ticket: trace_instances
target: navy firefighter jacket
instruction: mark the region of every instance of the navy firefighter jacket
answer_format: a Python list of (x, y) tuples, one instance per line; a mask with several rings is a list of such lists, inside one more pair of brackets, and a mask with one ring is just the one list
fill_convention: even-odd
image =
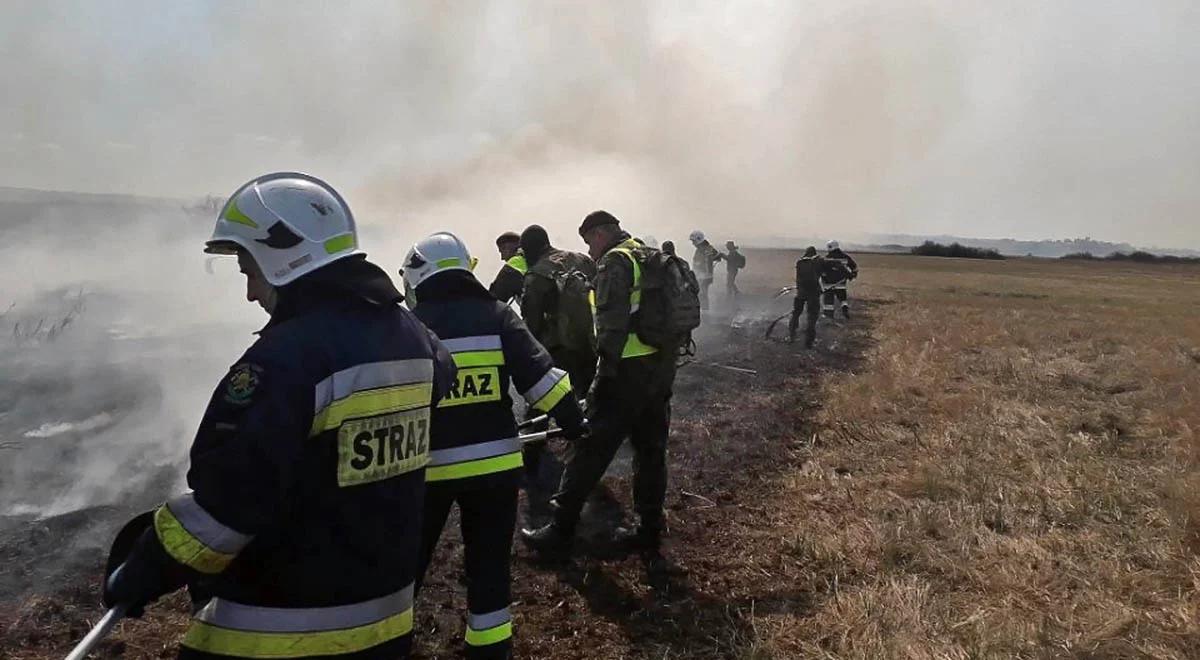
[(552, 415), (563, 429), (578, 428), (582, 422), (582, 413), (572, 394), (571, 382), (566, 372), (555, 367), (551, 357), (512, 309), (497, 300), (467, 271), (449, 271), (432, 276), (417, 287), (414, 314), (436, 334), (453, 356), (458, 369), (456, 382), (434, 410), (432, 448), (427, 475), (429, 481), (467, 488), (516, 483), (522, 463), (521, 448), (508, 387), (511, 382), (533, 410)]
[(408, 635), (412, 627), (412, 585), (416, 571), (432, 410), (454, 383), (453, 360), (437, 339), (400, 303), (402, 298), (384, 272), (360, 256), (339, 260), (279, 289), (279, 303), (259, 338), (220, 382), (208, 406), (193, 444), (187, 481), (192, 491), (170, 501), (156, 512), (154, 534), (168, 556), (186, 568), (195, 592), (214, 597), (197, 613), (182, 646), (203, 656), (264, 657), (318, 656), (362, 652)]

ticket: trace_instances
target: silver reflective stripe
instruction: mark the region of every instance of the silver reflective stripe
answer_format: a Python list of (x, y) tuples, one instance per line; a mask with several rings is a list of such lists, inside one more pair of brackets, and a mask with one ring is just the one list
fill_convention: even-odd
[(485, 335), (441, 340), (443, 345), (452, 353), (466, 352), (470, 351), (501, 350), (502, 346), (500, 335)]
[(508, 622), (512, 619), (509, 607), (483, 614), (478, 614), (468, 613), (467, 624), (470, 629), (477, 631), (482, 631), (490, 629)]
[(167, 507), (183, 527), (194, 537), (210, 549), (225, 554), (238, 554), (254, 537), (243, 534), (219, 522), (195, 501), (193, 493), (189, 492), (167, 502)]
[(522, 447), (520, 438), (510, 438), (506, 439), (477, 443), (465, 446), (431, 451), (428, 467), (432, 467), (453, 464), (471, 460), (489, 458), (519, 451)]
[(634, 303), (632, 304), (631, 305), (630, 314), (636, 313), (640, 308), (640, 304), (638, 303)]
[(246, 605), (219, 598), (213, 598), (195, 616), (196, 620), (219, 627), (243, 631), (289, 633), (330, 631), (368, 625), (401, 613), (411, 608), (413, 603), (413, 584), (401, 590), (373, 600), (347, 605), (317, 608), (277, 608)]
[(560, 369), (552, 367), (535, 385), (522, 395), (531, 406), (548, 394), (561, 379), (566, 376), (566, 372)]
[(361, 364), (337, 372), (316, 384), (314, 413), (318, 413), (335, 401), (346, 397), (355, 392), (385, 387), (416, 383), (431, 382), (433, 377), (433, 363), (431, 359), (423, 358)]

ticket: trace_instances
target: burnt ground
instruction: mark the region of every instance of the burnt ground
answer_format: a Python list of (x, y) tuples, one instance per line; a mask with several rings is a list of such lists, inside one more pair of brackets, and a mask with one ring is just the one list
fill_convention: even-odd
[[(519, 658), (743, 657), (756, 636), (748, 617), (755, 607), (804, 609), (808, 595), (790, 584), (775, 584), (765, 568), (776, 561), (785, 533), (775, 535), (778, 545), (741, 533), (765, 512), (762, 505), (777, 489), (777, 478), (800, 468), (802, 448), (812, 437), (811, 419), (823, 380), (854, 369), (869, 340), (872, 304), (860, 302), (853, 322), (822, 326), (816, 351), (778, 341), (786, 332), (786, 318), (774, 330), (775, 341), (762, 341), (766, 324), (788, 308), (779, 300), (770, 309), (729, 325), (707, 324), (698, 335), (699, 351), (692, 364), (682, 367), (677, 378), (669, 452), (668, 527), (664, 551), (672, 568), (666, 581), (648, 574), (638, 554), (623, 554), (606, 542), (615, 526), (634, 523), (627, 445), (586, 507), (575, 558), (566, 565), (544, 565), (517, 542), (513, 581), (514, 615)], [(437, 566), (423, 591), (418, 620), (420, 658), (456, 657), (460, 643), (465, 599), (458, 531), (449, 525), (437, 552)], [(756, 376), (723, 369), (712, 363), (757, 370)], [(528, 524), (530, 501), (522, 494), (522, 523)]]
[[(586, 507), (575, 559), (563, 565), (543, 564), (517, 542), (512, 573), (517, 656), (531, 658), (672, 658), (753, 657), (756, 637), (751, 615), (768, 611), (804, 612), (809, 606), (812, 585), (790, 584), (775, 577), (787, 530), (763, 529), (780, 479), (800, 469), (815, 431), (811, 424), (824, 382), (854, 369), (870, 341), (874, 301), (858, 301), (855, 320), (821, 325), (816, 351), (777, 341), (787, 330), (783, 319), (769, 342), (762, 339), (767, 322), (787, 310), (786, 303), (759, 298), (747, 301), (764, 309), (761, 313), (714, 320), (698, 332), (699, 354), (681, 370), (677, 379), (669, 458), (668, 527), (664, 550), (671, 568), (666, 576), (649, 576), (638, 555), (622, 553), (606, 541), (615, 526), (632, 522), (629, 456), (623, 451)], [(60, 658), (100, 615), (96, 586), (107, 540), (135, 510), (103, 508), (40, 521), (0, 520), (0, 658)], [(418, 607), (417, 658), (459, 657), (465, 604), (457, 517), (450, 518)], [(187, 598), (177, 595), (156, 606), (142, 621), (124, 623), (101, 648), (101, 657), (170, 657), (187, 620)], [(522, 494), (522, 525), (539, 523), (546, 493), (538, 490), (532, 499)], [(758, 370), (754, 375), (719, 368), (716, 364)], [(548, 465), (542, 481), (553, 483), (554, 465)]]

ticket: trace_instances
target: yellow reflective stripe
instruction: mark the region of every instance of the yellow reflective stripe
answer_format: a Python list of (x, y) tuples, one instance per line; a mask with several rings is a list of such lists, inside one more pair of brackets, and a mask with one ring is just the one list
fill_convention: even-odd
[(184, 527), (167, 506), (162, 506), (155, 513), (154, 520), (156, 535), (168, 554), (178, 562), (199, 572), (207, 574), (217, 574), (224, 570), (234, 558), (234, 554), (219, 552), (207, 546), (199, 539), (194, 536)]
[(492, 628), (480, 631), (473, 630), (468, 627), (466, 631), (466, 643), (471, 646), (485, 646), (502, 642), (511, 638), (513, 633), (512, 622), (508, 622)]
[(382, 415), (430, 405), (432, 394), (432, 383), (419, 383), (357, 392), (342, 399), (335, 401), (315, 415), (309, 437), (340, 427), (345, 420), (349, 419)]
[(522, 467), (523, 463), (522, 453), (518, 451), (513, 453), (490, 458), (440, 466), (426, 467), (426, 481), (431, 482), (465, 478), (506, 471)]
[(572, 391), (572, 385), (569, 376), (565, 373), (548, 392), (532, 405), (533, 408), (542, 412), (549, 412), (561, 399)]
[(628, 336), (622, 352), (622, 358), (628, 358), (639, 357), (656, 353), (658, 349), (648, 345), (641, 341), (635, 333), (630, 333)]
[(260, 227), (255, 221), (248, 216), (238, 207), (235, 199), (231, 199), (228, 204), (222, 217), (227, 221), (240, 224), (256, 229)]
[(227, 629), (194, 620), (183, 640), (182, 645), (201, 652), (246, 658), (291, 658), (347, 654), (366, 650), (410, 633), (413, 626), (413, 609), (409, 609), (374, 623), (346, 629), (314, 632), (262, 632)]
[(327, 254), (333, 254), (354, 248), (356, 244), (354, 234), (343, 234), (332, 238), (325, 241), (323, 245)]
[[(641, 287), (641, 272), (640, 265), (630, 248), (629, 244), (633, 239), (629, 240), (612, 249), (628, 256), (633, 266), (634, 274), (634, 282), (630, 297), (631, 307), (631, 313), (639, 309), (642, 292)], [(630, 358), (639, 357), (656, 353), (657, 349), (642, 342), (636, 333), (629, 333), (622, 351), (622, 358)]]
[(457, 367), (464, 367), (500, 366), (505, 364), (504, 352), (500, 350), (490, 350), (488, 351), (472, 351), (451, 354)]
[(519, 272), (523, 275), (527, 273), (528, 269), (527, 260), (523, 254), (517, 254), (506, 261), (506, 264)]

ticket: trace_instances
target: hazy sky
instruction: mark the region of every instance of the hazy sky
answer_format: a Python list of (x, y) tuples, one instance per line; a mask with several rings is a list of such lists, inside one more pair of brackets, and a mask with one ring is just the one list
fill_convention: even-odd
[(41, 0), (0, 3), (0, 185), (157, 195), (226, 194), (252, 175), (279, 168), (311, 171), (344, 188), (364, 220), (421, 229), (470, 224), (479, 231), (540, 221), (564, 233), (592, 208), (605, 207), (666, 235), (697, 227), (743, 239), (773, 234), (826, 235), (873, 231), (1029, 238), (1078, 236), (1200, 248), (1200, 4), (1193, 0), (895, 1), (836, 0), (546, 3), (474, 2), (250, 2)]

